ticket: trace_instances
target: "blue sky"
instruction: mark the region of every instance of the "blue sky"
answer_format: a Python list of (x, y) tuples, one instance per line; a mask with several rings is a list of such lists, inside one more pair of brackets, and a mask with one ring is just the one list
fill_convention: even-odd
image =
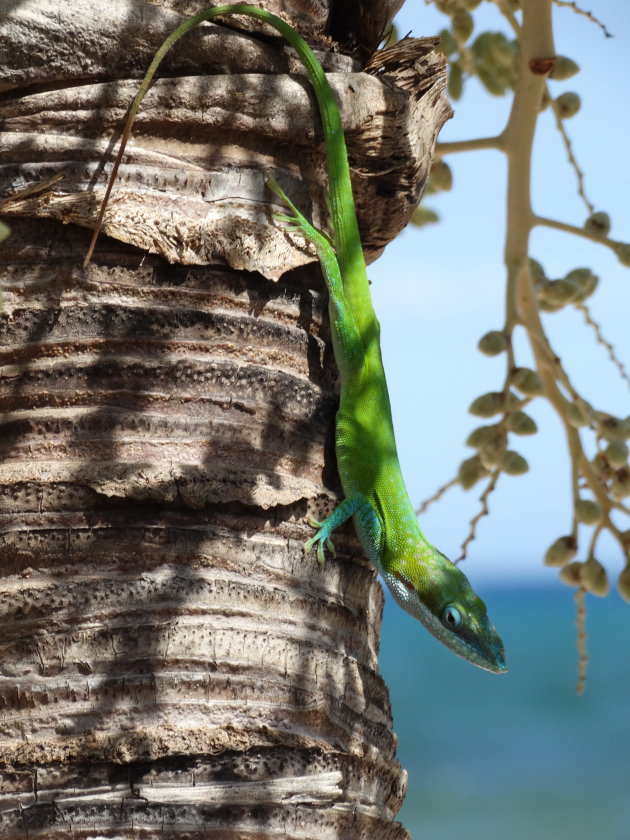
[[(412, 501), (418, 503), (453, 475), (460, 461), (474, 453), (463, 444), (468, 433), (481, 422), (467, 413), (468, 404), (479, 394), (502, 387), (504, 360), (482, 356), (475, 347), (480, 335), (503, 324), (504, 269), (502, 264), (505, 194), (505, 162), (495, 150), (452, 155), (447, 160), (454, 173), (454, 190), (429, 197), (428, 203), (441, 214), (442, 222), (422, 229), (408, 228), (369, 269), (376, 309), (382, 324), (382, 343), (395, 421), (400, 458)], [(582, 110), (566, 124), (585, 175), (587, 193), (597, 209), (608, 211), (613, 220), (612, 237), (630, 242), (630, 164), (628, 160), (630, 100), (625, 89), (630, 72), (630, 5), (618, 0), (599, 0), (595, 10), (615, 37), (606, 39), (598, 27), (567, 9), (554, 9), (556, 51), (576, 60), (582, 72), (568, 81), (551, 83), (553, 93), (576, 89), (582, 99)], [(569, 463), (560, 422), (541, 399), (530, 408), (540, 428), (537, 436), (515, 439), (512, 445), (530, 461), (530, 473), (518, 478), (503, 476), (491, 500), (491, 516), (483, 519), (463, 570), (474, 580), (555, 579), (557, 571), (543, 567), (541, 559), (547, 545), (570, 529)], [(630, 269), (623, 268), (610, 251), (563, 233), (544, 230), (534, 233), (532, 254), (543, 263), (549, 277), (559, 277), (575, 267), (588, 266), (600, 276), (600, 286), (591, 302), (591, 311), (630, 368)], [(630, 393), (575, 310), (548, 315), (545, 322), (554, 345), (584, 397), (600, 409), (625, 416), (630, 414)], [(538, 214), (581, 225), (587, 214), (577, 194), (575, 178), (549, 112), (540, 118), (535, 149), (533, 191), (534, 209)], [(503, 128), (510, 104), (509, 97), (492, 98), (472, 79), (440, 137), (447, 141), (497, 134)], [(420, 520), (427, 537), (451, 557), (457, 557), (470, 520), (477, 510), (481, 484), (466, 493), (455, 487)], [(419, 0), (408, 0), (396, 20), (399, 34), (432, 35), (444, 27), (446, 18)], [(506, 29), (494, 4), (485, 2), (476, 14), (477, 31)], [(615, 545), (602, 543), (601, 559), (613, 573), (621, 568), (621, 558)], [(520, 364), (530, 360), (523, 341)]]

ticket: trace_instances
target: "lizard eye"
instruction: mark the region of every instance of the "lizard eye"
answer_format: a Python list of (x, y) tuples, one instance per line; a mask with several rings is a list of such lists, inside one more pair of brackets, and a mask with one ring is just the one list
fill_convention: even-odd
[(444, 624), (452, 629), (458, 629), (462, 623), (462, 616), (459, 610), (454, 605), (448, 605), (444, 610), (442, 618)]

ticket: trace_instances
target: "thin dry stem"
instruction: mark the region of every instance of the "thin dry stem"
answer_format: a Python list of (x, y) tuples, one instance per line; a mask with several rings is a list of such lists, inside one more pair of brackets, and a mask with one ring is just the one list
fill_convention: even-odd
[(600, 27), (607, 38), (613, 37), (602, 21), (597, 18), (592, 12), (585, 10), (578, 6), (574, 0), (553, 0), (554, 4), (559, 7), (571, 8), (576, 14), (583, 16)]
[(452, 487), (458, 484), (458, 477), (456, 476), (450, 480), (439, 488), (434, 494), (422, 502), (416, 511), (416, 515), (420, 515), (428, 509), (430, 505), (437, 501)]
[(500, 474), (500, 469), (496, 468), (492, 472), (489, 480), (483, 492), (479, 498), (481, 505), (480, 511), (470, 520), (469, 527), (469, 532), (461, 546), (461, 554), (455, 563), (459, 563), (466, 558), (468, 546), (475, 539), (476, 535), (477, 526), (480, 520), (489, 514), (488, 498), (494, 490), (497, 484)]
[(498, 136), (472, 139), (468, 140), (437, 143), (435, 153), (437, 160), (447, 154), (490, 149), (503, 150), (503, 141), (501, 135)]
[(575, 172), (578, 184), (578, 193), (587, 208), (589, 215), (596, 209), (586, 194), (584, 184), (585, 176), (574, 154), (571, 140), (564, 126), (564, 121), (560, 115), (559, 109), (555, 101), (547, 89), (551, 109), (554, 115), (556, 127), (560, 134), (563, 141), (569, 162)]
[(620, 242), (587, 230), (582, 227), (580, 227), (556, 220), (536, 215), (534, 218), (534, 225), (543, 226), (558, 230), (587, 239), (595, 243), (603, 245), (609, 248), (616, 253), (618, 248), (625, 243)]
[(587, 559), (593, 559), (595, 556), (595, 550), (598, 538), (603, 529), (603, 524), (599, 523), (594, 529), (591, 536), (589, 547), (587, 555)]
[(585, 590), (581, 587), (576, 590), (575, 596), (576, 608), (576, 645), (578, 653), (578, 677), (576, 685), (576, 695), (581, 696), (584, 692), (587, 676), (588, 654), (586, 644), (587, 635), (586, 630), (586, 619)]
[(579, 489), (579, 477), (578, 460), (573, 458), (571, 460), (571, 488), (573, 503), (572, 528), (572, 535), (577, 541), (578, 527), (577, 519), (575, 513), (575, 508), (580, 498)]
[(611, 361), (617, 369), (621, 377), (630, 388), (630, 377), (624, 365), (618, 357), (615, 350), (614, 346), (604, 338), (599, 324), (593, 318), (588, 307), (583, 303), (575, 305), (578, 310), (582, 312), (585, 322), (594, 330), (597, 343), (603, 346), (606, 350)]

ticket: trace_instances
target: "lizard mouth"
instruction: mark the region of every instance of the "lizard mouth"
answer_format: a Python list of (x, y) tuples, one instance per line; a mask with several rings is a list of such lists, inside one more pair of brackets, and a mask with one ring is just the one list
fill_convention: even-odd
[(479, 667), (493, 673), (504, 673), (508, 671), (508, 666), (505, 660), (505, 653), (503, 645), (500, 638), (493, 627), (493, 638), (477, 646), (473, 646), (473, 654), (467, 657)]
[(454, 652), (478, 667), (493, 673), (504, 673), (508, 671), (508, 666), (505, 659), (505, 652), (503, 643), (498, 633), (488, 619), (484, 617), (478, 624), (474, 631), (470, 631), (459, 636), (454, 633), (450, 634), (451, 640), (441, 639)]

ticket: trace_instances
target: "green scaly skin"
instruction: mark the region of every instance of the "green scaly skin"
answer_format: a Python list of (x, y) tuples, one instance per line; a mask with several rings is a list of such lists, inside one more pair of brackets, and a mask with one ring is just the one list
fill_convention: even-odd
[(308, 222), (273, 179), (267, 184), (289, 209), (290, 214), (276, 216), (297, 230), (315, 246), (329, 292), (329, 310), (334, 350), (341, 381), (340, 405), (336, 420), (336, 446), (338, 469), (346, 498), (326, 520), (315, 524), (318, 532), (303, 546), (306, 553), (317, 544), (318, 560), (324, 562), (324, 546), (332, 551), (331, 533), (351, 516), (365, 552), (379, 570), (397, 602), (452, 651), (477, 666), (496, 673), (507, 671), (502, 642), (487, 616), (486, 604), (476, 596), (463, 572), (426, 540), (419, 526), (402, 477), (395, 442), (389, 397), (380, 351), (380, 328), (372, 304), (354, 205), (345, 141), (338, 106), (321, 66), (305, 40), (283, 20), (264, 10), (244, 3), (207, 9), (179, 26), (159, 49), (133, 102), (96, 229), (98, 233), (104, 210), (135, 115), (163, 56), (180, 37), (201, 22), (219, 16), (238, 14), (256, 18), (277, 29), (297, 52), (308, 73), (316, 97), (323, 126), (327, 158), (329, 201), (333, 233), (332, 241)]

